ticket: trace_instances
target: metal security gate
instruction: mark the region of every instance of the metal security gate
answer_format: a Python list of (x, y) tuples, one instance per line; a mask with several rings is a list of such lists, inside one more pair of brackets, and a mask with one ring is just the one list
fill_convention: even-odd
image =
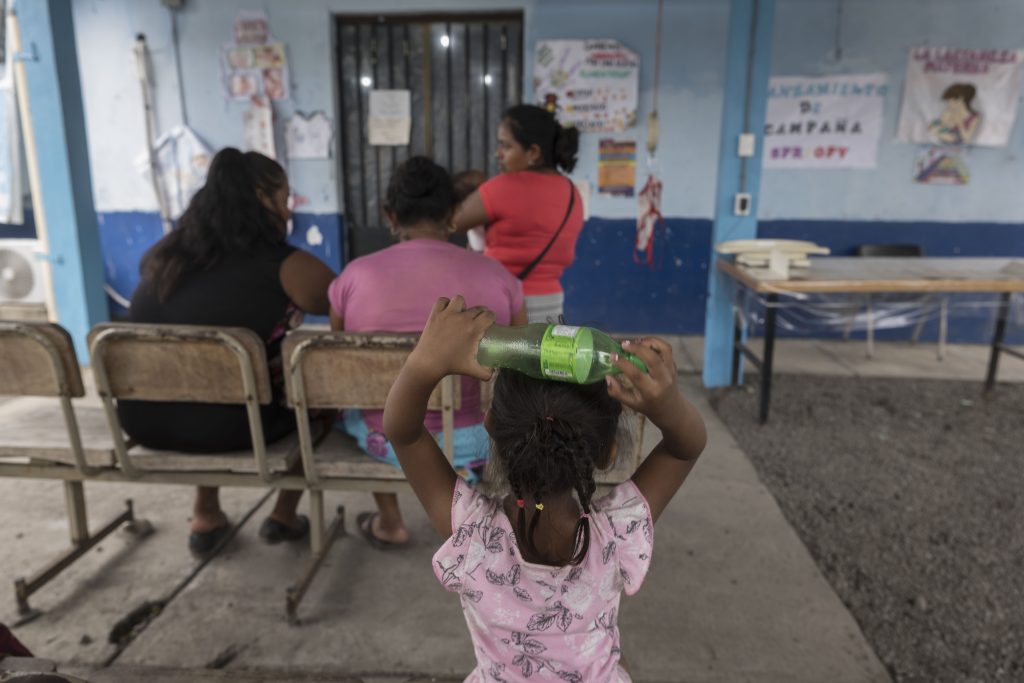
[[(392, 169), (410, 156), (425, 153), (453, 173), (476, 168), (493, 175), (498, 171), (493, 156), (497, 128), (502, 110), (521, 101), (522, 61), (522, 14), (514, 13), (462, 15), (336, 16), (337, 51), (339, 86), (341, 161), (348, 260), (369, 253), (392, 243), (381, 208)], [(368, 142), (367, 124), (369, 92), (374, 89), (410, 90), (412, 123), (409, 146), (371, 146)]]

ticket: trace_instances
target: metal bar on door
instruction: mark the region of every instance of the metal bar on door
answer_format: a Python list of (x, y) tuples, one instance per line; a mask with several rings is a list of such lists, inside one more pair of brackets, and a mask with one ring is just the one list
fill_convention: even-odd
[[(371, 93), (373, 89), (379, 89), (380, 85), (379, 61), (379, 53), (380, 55), (377, 27), (370, 27), (370, 57), (372, 72), (372, 84), (369, 90)], [(374, 174), (375, 178), (376, 198), (376, 204), (378, 208), (378, 215), (374, 217), (374, 223), (381, 219), (379, 209), (383, 205), (382, 198), (382, 166), (381, 159), (382, 151), (380, 145), (374, 147), (375, 165)]]
[[(386, 49), (388, 73), (388, 87), (394, 89), (396, 85), (395, 80), (395, 75), (393, 53), (394, 39), (392, 23), (388, 23), (383, 27), (387, 35), (387, 45)], [(391, 168), (393, 173), (398, 163), (398, 157), (397, 146), (392, 146), (390, 150), (391, 152)]]
[[(335, 30), (337, 40), (336, 57), (339, 82), (338, 88), (339, 98), (339, 113), (337, 117), (341, 124), (338, 132), (343, 175), (342, 182), (344, 197), (344, 210), (351, 210), (348, 205), (349, 197), (347, 190), (350, 184), (348, 162), (349, 145), (347, 141), (347, 135), (349, 126), (345, 125), (346, 102), (345, 93), (343, 52), (345, 47), (343, 39), (343, 26), (337, 22)], [(350, 259), (354, 246), (351, 239), (351, 233), (347, 232), (347, 251), (342, 255)]]
[(445, 51), (446, 61), (447, 116), (447, 134), (448, 152), (447, 159), (449, 168), (453, 167), (454, 163), (454, 154), (453, 113), (454, 105), (453, 98), (452, 75), (451, 23), (445, 22), (445, 35), (448, 40), (448, 45)]
[[(471, 95), (472, 90), (471, 81), (471, 72), (470, 65), (472, 60), (471, 55), (470, 24), (467, 21), (464, 25), (465, 44), (464, 47), (464, 55), (465, 67), (464, 71), (465, 79), (465, 101), (466, 113), (471, 115), (467, 118), (471, 119), (472, 106), (471, 105), (472, 100)], [(467, 120), (465, 127), (465, 136), (466, 152), (464, 169), (467, 170), (473, 168), (473, 162), (471, 146), (471, 139), (472, 129), (471, 120)], [(456, 170), (452, 161), (452, 171)]]
[(507, 51), (508, 45), (507, 26), (502, 26), (500, 37), (500, 43), (502, 54), (502, 71), (501, 94), (501, 112), (505, 111), (507, 107), (506, 95), (508, 86), (508, 58)]
[(429, 24), (423, 23), (421, 27), (424, 45), (423, 86), (423, 106), (426, 155), (430, 157), (434, 156), (433, 124), (432, 109), (432, 54), (433, 48)]
[(360, 186), (360, 191), (362, 203), (362, 227), (367, 228), (369, 224), (369, 206), (366, 188), (365, 170), (366, 164), (365, 145), (363, 138), (367, 130), (364, 112), (362, 87), (362, 63), (360, 46), (361, 40), (361, 25), (357, 23), (355, 27), (356, 33), (355, 39), (356, 73), (355, 77), (357, 85), (356, 89), (357, 95), (359, 134), (359, 147), (360, 165), (359, 174), (361, 179)]

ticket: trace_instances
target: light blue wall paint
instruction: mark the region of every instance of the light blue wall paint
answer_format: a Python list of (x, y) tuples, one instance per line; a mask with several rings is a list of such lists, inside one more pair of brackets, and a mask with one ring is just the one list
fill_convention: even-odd
[[(890, 86), (885, 102), (877, 170), (769, 170), (763, 175), (760, 217), (764, 219), (792, 219), (1023, 222), (1024, 212), (1020, 192), (1024, 178), (1024, 126), (1020, 122), (1024, 109), (1020, 107), (1010, 143), (1006, 148), (972, 148), (967, 155), (971, 183), (964, 187), (918, 185), (911, 180), (917, 146), (896, 142), (896, 128), (909, 49), (923, 45), (959, 48), (1024, 48), (1024, 2), (1013, 0), (778, 0), (772, 68), (774, 76), (807, 76), (852, 73), (887, 73)], [(840, 59), (836, 59), (837, 18)]]

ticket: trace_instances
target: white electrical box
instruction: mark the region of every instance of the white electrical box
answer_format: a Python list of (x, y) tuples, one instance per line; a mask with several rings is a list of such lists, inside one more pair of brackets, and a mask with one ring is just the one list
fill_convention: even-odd
[(745, 216), (750, 215), (751, 211), (752, 198), (750, 193), (736, 193), (734, 200), (734, 214), (738, 216)]
[(744, 133), (739, 135), (738, 144), (738, 157), (750, 157), (754, 156), (756, 147), (756, 136), (751, 133)]

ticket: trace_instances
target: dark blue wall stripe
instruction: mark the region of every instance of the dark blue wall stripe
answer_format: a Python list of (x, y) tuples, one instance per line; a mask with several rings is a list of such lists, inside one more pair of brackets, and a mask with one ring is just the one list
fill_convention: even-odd
[[(655, 268), (633, 262), (635, 223), (632, 219), (589, 219), (577, 243), (576, 260), (562, 278), (566, 293), (566, 320), (572, 323), (593, 325), (614, 332), (648, 332), (664, 334), (703, 334), (707, 289), (707, 273), (712, 225), (709, 219), (670, 218), (655, 240)], [(773, 220), (759, 223), (759, 237), (805, 239), (830, 247), (835, 255), (851, 255), (860, 243), (918, 243), (929, 256), (1024, 256), (1024, 224), (849, 221), (795, 221)], [(158, 214), (148, 212), (99, 213), (99, 225), (107, 282), (128, 299), (138, 282), (138, 263), (144, 253), (162, 234)], [(338, 272), (344, 261), (343, 218), (337, 214), (299, 214), (294, 219), (292, 242), (316, 254)], [(950, 323), (950, 342), (988, 342), (992, 329), (992, 312), (984, 310), (958, 313)], [(879, 331), (879, 339), (908, 339), (909, 330)], [(1011, 328), (1011, 343), (1024, 343), (1024, 321)], [(925, 327), (924, 339), (936, 339), (937, 323)], [(32, 237), (24, 227), (19, 233), (0, 231), (0, 236)], [(306, 241), (318, 233), (324, 242), (312, 248)], [(124, 313), (119, 307), (111, 306), (113, 315)]]
[[(107, 283), (122, 297), (129, 300), (139, 280), (139, 262), (146, 251), (162, 237), (162, 227), (159, 214), (150, 212), (102, 212), (97, 215)], [(288, 241), (313, 253), (330, 265), (336, 272), (340, 270), (343, 259), (342, 218), (337, 214), (295, 214), (293, 221), (293, 232)], [(120, 316), (125, 313), (125, 309), (108, 299), (112, 316)], [(319, 234), (320, 244), (313, 246), (307, 244), (306, 239)], [(316, 231), (310, 232), (315, 225)]]
[(633, 253), (636, 231), (634, 220), (590, 218), (586, 224), (577, 244), (575, 263), (562, 276), (566, 296), (565, 315), (568, 322), (595, 326), (612, 332), (649, 332), (667, 334), (701, 334), (703, 330), (707, 290), (707, 270), (710, 251), (711, 220), (707, 219), (666, 219), (664, 230), (656, 235), (653, 268), (634, 262)]
[(1024, 224), (872, 221), (837, 221), (773, 220), (759, 222), (758, 237), (765, 238), (809, 240), (830, 248), (833, 255), (853, 255), (860, 244), (920, 244), (926, 256), (1024, 256)]

